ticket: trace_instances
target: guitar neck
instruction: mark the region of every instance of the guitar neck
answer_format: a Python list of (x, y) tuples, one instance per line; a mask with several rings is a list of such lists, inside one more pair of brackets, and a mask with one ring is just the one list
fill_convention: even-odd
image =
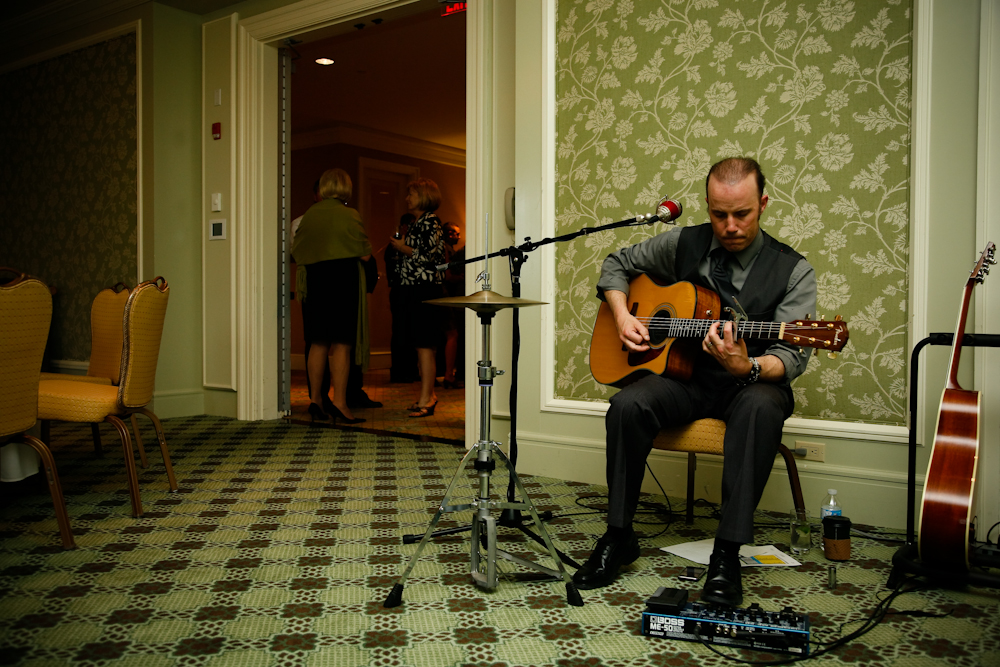
[[(670, 338), (704, 338), (712, 326), (718, 322), (720, 337), (726, 320), (689, 319), (672, 318), (651, 323), (649, 328)], [(740, 339), (781, 340), (786, 324), (779, 322), (762, 322), (742, 321), (734, 324), (735, 328), (734, 337)]]

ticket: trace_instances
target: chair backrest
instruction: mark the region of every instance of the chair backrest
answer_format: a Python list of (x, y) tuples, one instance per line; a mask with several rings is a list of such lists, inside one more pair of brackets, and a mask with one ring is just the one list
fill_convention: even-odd
[(90, 359), (87, 376), (109, 378), (114, 386), (119, 384), (120, 378), (124, 333), (124, 311), (130, 292), (128, 286), (123, 283), (119, 283), (112, 288), (101, 290), (92, 302), (91, 317), (92, 338)]
[(52, 298), (49, 288), (39, 280), (22, 276), (11, 282), (0, 286), (0, 437), (28, 430), (36, 422), (38, 406), (38, 388), (42, 362), (52, 315)]
[(121, 379), (118, 395), (119, 408), (139, 408), (149, 403), (153, 394), (158, 357), (169, 293), (167, 282), (160, 276), (154, 280), (142, 283), (135, 288), (129, 296), (125, 308), (123, 352), (121, 363)]

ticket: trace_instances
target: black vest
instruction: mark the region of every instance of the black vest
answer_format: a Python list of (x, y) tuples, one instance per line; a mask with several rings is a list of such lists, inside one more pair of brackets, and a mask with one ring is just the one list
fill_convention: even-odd
[[(775, 311), (785, 296), (789, 279), (794, 268), (802, 258), (796, 251), (760, 230), (763, 236), (764, 244), (740, 292), (736, 295), (751, 321), (773, 321)], [(678, 281), (687, 281), (714, 291), (713, 286), (698, 273), (698, 264), (709, 252), (713, 236), (711, 224), (704, 224), (699, 226), (682, 228), (676, 252), (675, 271)], [(746, 340), (749, 356), (761, 356), (771, 344), (767, 341)]]

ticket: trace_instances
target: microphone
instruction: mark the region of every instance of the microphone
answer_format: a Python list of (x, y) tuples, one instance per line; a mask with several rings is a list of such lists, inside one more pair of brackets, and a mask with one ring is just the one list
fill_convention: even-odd
[(665, 198), (658, 204), (655, 215), (650, 218), (648, 222), (652, 222), (659, 221), (664, 223), (668, 223), (674, 221), (682, 215), (683, 209), (681, 202), (676, 200), (667, 199)]

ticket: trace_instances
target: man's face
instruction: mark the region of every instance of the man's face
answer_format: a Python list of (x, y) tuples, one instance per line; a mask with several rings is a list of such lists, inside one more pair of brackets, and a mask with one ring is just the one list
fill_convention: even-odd
[(759, 232), (759, 218), (768, 203), (767, 195), (759, 196), (755, 176), (751, 174), (738, 183), (731, 185), (721, 181), (714, 176), (709, 181), (706, 200), (714, 235), (725, 248), (731, 252), (738, 252), (749, 246)]
[(460, 231), (455, 227), (447, 226), (444, 230), (444, 240), (446, 244), (452, 246), (457, 245), (460, 240)]

